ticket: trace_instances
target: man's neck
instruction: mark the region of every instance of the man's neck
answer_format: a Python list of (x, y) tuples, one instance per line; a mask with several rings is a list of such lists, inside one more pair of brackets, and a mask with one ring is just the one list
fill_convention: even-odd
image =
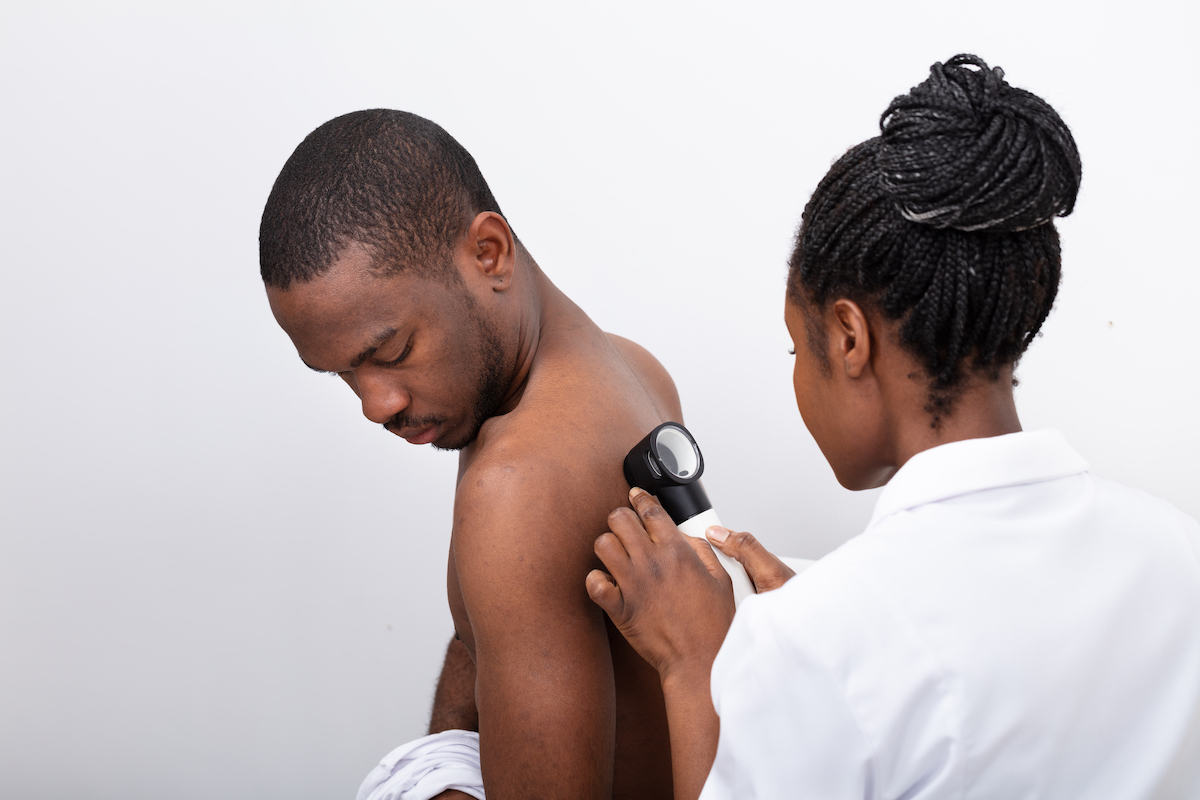
[[(512, 288), (522, 293), (516, 322), (509, 321), (502, 335), (508, 343), (509, 361), (509, 378), (503, 400), (489, 421), (517, 411), (547, 354), (557, 349), (560, 343), (572, 340), (567, 334), (578, 331), (581, 323), (590, 323), (584, 312), (554, 285), (524, 248), (519, 246), (518, 283)], [(459, 480), (488, 439), (489, 424), (485, 423), (476, 441), (459, 451)], [(515, 339), (510, 337), (515, 324)]]
[(512, 287), (521, 293), (520, 313), (517, 322), (516, 341), (512, 353), (510, 376), (504, 398), (496, 413), (497, 416), (509, 413), (519, 405), (529, 381), (530, 376), (536, 366), (548, 323), (552, 322), (558, 311), (558, 301), (563, 296), (541, 270), (533, 259), (523, 247), (519, 247), (518, 266), (520, 285)]

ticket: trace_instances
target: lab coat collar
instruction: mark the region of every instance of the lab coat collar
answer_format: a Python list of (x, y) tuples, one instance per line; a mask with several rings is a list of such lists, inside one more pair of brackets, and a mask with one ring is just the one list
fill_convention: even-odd
[(983, 490), (1052, 480), (1088, 471), (1088, 462), (1075, 452), (1058, 430), (1043, 430), (952, 442), (916, 454), (894, 475), (881, 494), (867, 529), (871, 528), (890, 515), (930, 503)]

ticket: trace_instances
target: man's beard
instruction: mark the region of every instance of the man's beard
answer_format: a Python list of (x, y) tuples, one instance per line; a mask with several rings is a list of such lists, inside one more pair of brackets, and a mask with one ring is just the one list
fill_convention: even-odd
[[(474, 320), (477, 326), (478, 346), (480, 359), (475, 387), (475, 400), (468, 421), (460, 427), (459, 435), (454, 441), (443, 443), (432, 443), (434, 449), (449, 451), (461, 450), (474, 442), (484, 423), (493, 416), (503, 402), (507, 387), (504, 380), (504, 350), (498, 331), (489, 321), (480, 315), (468, 294), (469, 319)], [(444, 423), (445, 417), (433, 416), (418, 418), (408, 417), (402, 411), (382, 426), (389, 431), (421, 428)]]
[(433, 443), (435, 449), (450, 451), (459, 450), (466, 447), (475, 441), (484, 423), (494, 415), (503, 402), (507, 387), (504, 380), (504, 350), (498, 331), (484, 317), (476, 317), (479, 328), (480, 370), (476, 386), (476, 399), (473, 409), (472, 417), (463, 431), (464, 435), (452, 443), (439, 444)]

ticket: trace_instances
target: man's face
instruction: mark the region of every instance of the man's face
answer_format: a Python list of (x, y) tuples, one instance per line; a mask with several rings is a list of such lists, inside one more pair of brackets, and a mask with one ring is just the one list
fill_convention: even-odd
[(384, 278), (370, 272), (367, 252), (349, 246), (325, 274), (284, 291), (268, 287), (268, 298), (276, 319), (294, 343), (302, 360), (311, 368), (339, 375), (362, 401), (363, 415), (414, 444), (431, 443), (440, 449), (460, 449), (474, 441), (483, 423), (497, 411), (507, 389), (504, 346), (500, 335), (465, 285), (446, 283), (405, 273)]

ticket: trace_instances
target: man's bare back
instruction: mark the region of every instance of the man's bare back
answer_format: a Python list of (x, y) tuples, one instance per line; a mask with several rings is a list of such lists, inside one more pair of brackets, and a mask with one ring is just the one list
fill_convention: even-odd
[[(462, 452), (448, 572), (448, 595), (457, 632), (476, 666), (483, 768), (490, 798), (493, 783), (509, 783), (496, 773), (509, 773), (529, 797), (606, 797), (623, 798), (670, 798), (671, 792), (669, 743), (659, 677), (633, 650), (587, 597), (583, 579), (597, 564), (591, 544), (606, 529), (608, 512), (626, 501), (628, 490), (620, 465), (629, 448), (661, 421), (681, 418), (677, 394), (669, 375), (648, 352), (628, 340), (607, 336), (561, 294), (562, 318), (543, 329), (537, 357), (517, 409), (486, 422), (474, 444)], [(562, 774), (563, 766), (574, 763), (575, 776)], [(537, 753), (541, 764), (526, 760)]]

